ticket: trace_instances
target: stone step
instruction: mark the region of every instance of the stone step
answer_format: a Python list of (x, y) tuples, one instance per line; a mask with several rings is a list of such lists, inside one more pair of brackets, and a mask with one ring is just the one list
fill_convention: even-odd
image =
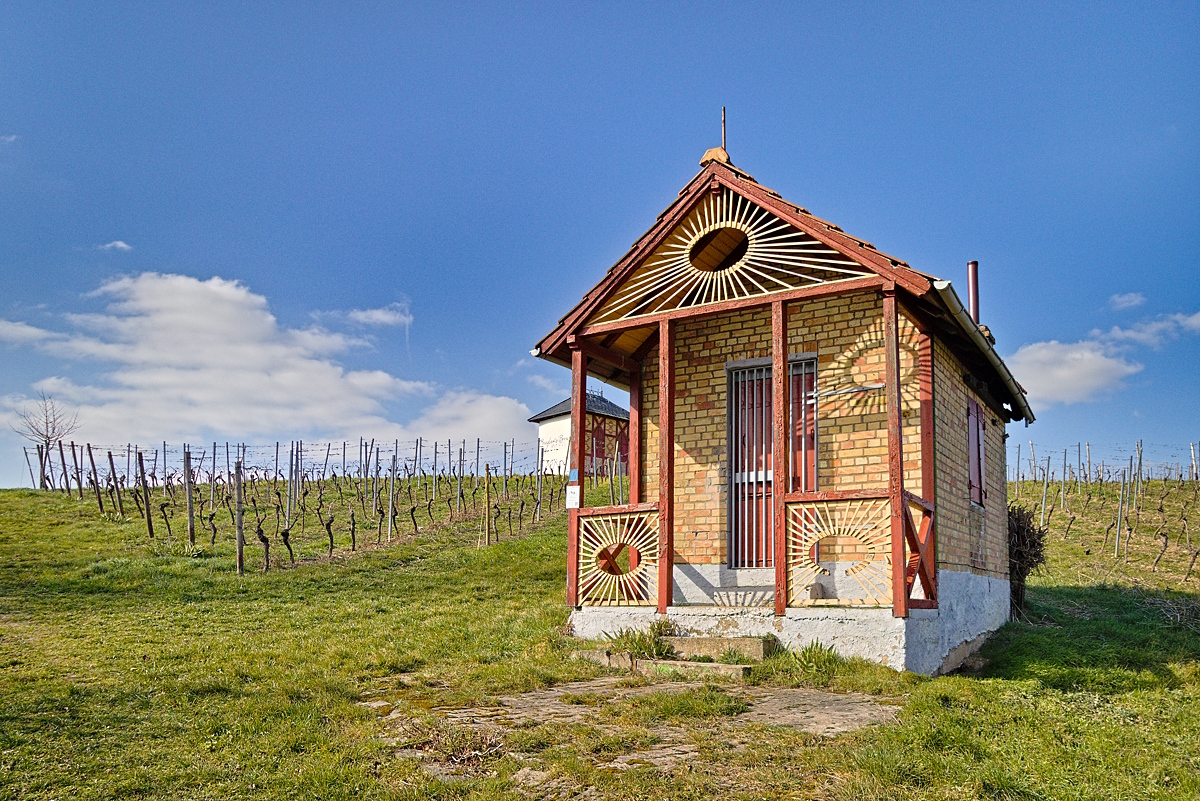
[(717, 661), (727, 650), (733, 650), (747, 658), (760, 661), (775, 651), (779, 642), (773, 638), (753, 637), (685, 637), (667, 637), (663, 640), (672, 647), (676, 653), (685, 659), (700, 656), (707, 656)]
[(646, 675), (659, 675), (672, 673), (717, 675), (730, 678), (743, 679), (749, 675), (751, 666), (713, 662), (694, 662), (679, 660), (632, 658), (628, 653), (611, 651), (606, 649), (576, 651), (572, 654), (574, 658), (592, 661), (606, 667), (628, 670)]

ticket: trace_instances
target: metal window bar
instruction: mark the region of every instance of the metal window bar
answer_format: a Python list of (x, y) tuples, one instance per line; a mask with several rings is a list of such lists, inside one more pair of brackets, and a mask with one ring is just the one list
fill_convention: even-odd
[[(789, 370), (792, 379), (789, 418), (791, 444), (789, 450), (789, 473), (792, 491), (817, 491), (817, 472), (818, 410), (817, 363), (815, 359), (802, 359), (790, 361)], [(811, 426), (811, 436), (807, 433)]]
[[(772, 566), (774, 532), (773, 519), (774, 465), (771, 367), (762, 365), (729, 367), (727, 382), (728, 546), (728, 563), (731, 568)], [(777, 491), (815, 491), (817, 487), (818, 398), (816, 358), (794, 358), (789, 359), (789, 377), (792, 382), (791, 406), (788, 417), (790, 435), (788, 439), (791, 486)]]
[(770, 524), (773, 463), (770, 367), (753, 366), (745, 369), (730, 370), (728, 381), (728, 489), (729, 563), (731, 567), (769, 567), (773, 562), (773, 528)]

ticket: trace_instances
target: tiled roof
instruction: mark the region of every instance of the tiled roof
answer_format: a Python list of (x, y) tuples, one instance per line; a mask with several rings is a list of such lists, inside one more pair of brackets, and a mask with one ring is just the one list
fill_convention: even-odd
[[(586, 413), (608, 417), (628, 422), (629, 412), (600, 395), (589, 392), (586, 397)], [(529, 422), (538, 423), (543, 421), (571, 414), (571, 398), (567, 398), (561, 402), (529, 418)]]

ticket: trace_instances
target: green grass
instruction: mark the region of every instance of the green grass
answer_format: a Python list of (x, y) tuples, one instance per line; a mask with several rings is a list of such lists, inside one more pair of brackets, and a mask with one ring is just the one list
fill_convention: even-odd
[[(1114, 503), (1095, 497), (1064, 537), (1065, 515), (1053, 514), (1048, 566), (1031, 578), (1026, 619), (1006, 626), (984, 650), (988, 665), (977, 675), (924, 679), (813, 649), (774, 656), (753, 670), (752, 682), (866, 692), (900, 705), (898, 722), (829, 740), (786, 729), (753, 725), (731, 737), (725, 723), (741, 702), (735, 685), (713, 685), (679, 694), (659, 692), (618, 703), (579, 695), (598, 723), (519, 728), (498, 745), (437, 722), (427, 711), (437, 705), (487, 703), (494, 696), (598, 675), (598, 668), (568, 658), (573, 642), (563, 635), (564, 519), (560, 512), (521, 537), (477, 549), (475, 522), (447, 523), (352, 557), (342, 533), (333, 559), (323, 557), (319, 530), (295, 568), (235, 575), (226, 525), (217, 544), (189, 555), (179, 536), (148, 543), (141, 523), (99, 519), (90, 504), (34, 491), (0, 491), (0, 798), (521, 798), (511, 776), (531, 759), (563, 784), (613, 798), (810, 797), (857, 798), (1200, 798), (1200, 622), (1197, 576), (1184, 583), (1185, 545), (1171, 546), (1155, 572), (1158, 487), (1153, 485), (1126, 563), (1098, 547)], [(452, 760), (470, 753), (468, 781), (443, 784), (384, 744), (382, 717), (357, 702), (386, 697), (411, 716), (413, 730)], [(594, 759), (647, 747), (661, 725), (681, 725), (699, 754), (665, 775), (645, 767), (619, 773), (594, 767)], [(1177, 492), (1164, 499), (1165, 518), (1184, 513), (1196, 531), (1197, 511)]]

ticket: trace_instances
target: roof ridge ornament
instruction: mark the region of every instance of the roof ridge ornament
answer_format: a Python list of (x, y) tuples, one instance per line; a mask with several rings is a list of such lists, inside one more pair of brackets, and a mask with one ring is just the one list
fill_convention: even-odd
[(701, 167), (706, 166), (711, 163), (716, 162), (729, 166), (733, 166), (726, 148), (726, 109), (722, 105), (721, 118), (721, 146), (718, 148), (710, 148), (706, 150), (700, 161)]

